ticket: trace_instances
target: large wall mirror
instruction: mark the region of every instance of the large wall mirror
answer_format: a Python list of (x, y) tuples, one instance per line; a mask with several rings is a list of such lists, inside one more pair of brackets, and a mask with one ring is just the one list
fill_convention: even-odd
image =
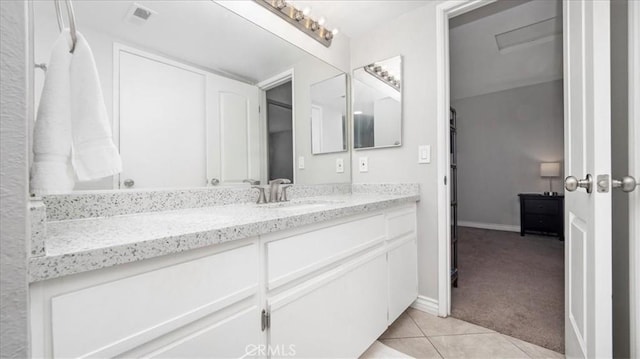
[(402, 59), (400, 55), (392, 58), (375, 62), (354, 70), (353, 75), (353, 142), (355, 149), (362, 149), (386, 147), (401, 146), (402, 142)]
[(342, 74), (335, 77), (316, 83), (311, 86), (311, 112), (312, 134), (312, 150), (313, 154), (320, 154), (347, 151), (347, 143), (346, 139), (347, 125), (347, 104), (346, 100), (347, 80), (346, 74)]
[[(330, 155), (318, 156), (312, 135), (312, 116), (317, 106), (322, 106), (328, 115), (337, 108), (336, 96), (346, 103), (344, 88), (316, 92), (321, 84), (330, 84), (345, 76), (343, 72), (212, 1), (132, 1), (120, 0), (74, 1), (78, 28), (93, 50), (106, 104), (113, 127), (114, 139), (123, 159), (123, 171), (120, 175), (77, 184), (75, 190), (102, 189), (127, 189), (184, 188), (257, 182), (264, 184), (275, 178), (287, 178), (298, 184), (336, 183), (351, 182), (350, 152), (335, 152), (347, 148), (344, 139), (345, 110), (343, 105), (341, 118), (322, 120), (322, 145)], [(59, 33), (53, 1), (32, 1), (33, 51), (35, 64), (47, 64), (51, 48)], [(37, 108), (45, 76), (43, 68), (37, 66), (34, 70), (35, 107)], [(336, 171), (336, 161), (344, 162), (345, 171)]]

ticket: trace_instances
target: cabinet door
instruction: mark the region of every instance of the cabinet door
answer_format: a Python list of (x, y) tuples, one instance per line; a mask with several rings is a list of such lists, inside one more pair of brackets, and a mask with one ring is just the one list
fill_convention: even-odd
[(391, 245), (391, 248), (388, 254), (389, 296), (389, 324), (396, 320), (405, 309), (411, 305), (417, 298), (417, 254), (416, 241), (415, 237), (409, 237), (408, 239), (400, 240)]
[(345, 357), (356, 358), (365, 351), (387, 327), (387, 309), (386, 252), (379, 251), (357, 261), (361, 262), (348, 268), (339, 268), (269, 301), (271, 313), (270, 348), (274, 357), (286, 356), (328, 358)]

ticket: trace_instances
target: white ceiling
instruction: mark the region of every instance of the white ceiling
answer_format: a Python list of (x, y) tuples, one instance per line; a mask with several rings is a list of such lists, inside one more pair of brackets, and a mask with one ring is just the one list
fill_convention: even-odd
[(562, 18), (560, 0), (550, 0), (548, 1), (533, 1), (523, 2), (518, 6), (507, 8), (502, 7), (487, 16), (477, 19), (468, 16), (471, 21), (458, 24), (450, 30), (450, 47), (451, 95), (452, 99), (458, 99), (556, 80), (562, 78), (562, 38), (560, 34), (499, 51), (496, 41), (495, 35), (516, 29), (555, 17)]
[(301, 10), (308, 6), (311, 12), (309, 16), (317, 21), (321, 17), (325, 18), (326, 22), (324, 26), (330, 29), (338, 28), (340, 33), (352, 38), (356, 38), (379, 25), (402, 14), (409, 12), (425, 5), (430, 0), (289, 0), (295, 7)]
[[(231, 75), (250, 83), (257, 83), (289, 69), (292, 65), (311, 55), (221, 6), (211, 1), (193, 0), (174, 1), (158, 0), (139, 0), (135, 2), (156, 12), (143, 24), (134, 24), (126, 17), (135, 1), (122, 0), (75, 0), (74, 4), (79, 31), (88, 33), (92, 30), (143, 50), (149, 50), (202, 67)], [(35, 0), (34, 4), (35, 22), (35, 36), (55, 34), (58, 30), (56, 25), (54, 6), (52, 0)]]

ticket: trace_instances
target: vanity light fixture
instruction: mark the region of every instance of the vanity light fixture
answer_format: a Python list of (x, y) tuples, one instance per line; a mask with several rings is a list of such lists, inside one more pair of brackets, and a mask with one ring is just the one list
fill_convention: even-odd
[(284, 0), (254, 0), (255, 2), (271, 11), (287, 21), (288, 22), (327, 47), (330, 47), (333, 37), (339, 33), (337, 29), (330, 30), (323, 26), (325, 21), (324, 17), (322, 17), (317, 21), (309, 17), (310, 10), (308, 7), (301, 10)]
[(393, 76), (389, 74), (389, 72), (380, 66), (375, 64), (370, 64), (364, 67), (365, 71), (393, 88), (399, 92), (401, 88), (401, 82)]

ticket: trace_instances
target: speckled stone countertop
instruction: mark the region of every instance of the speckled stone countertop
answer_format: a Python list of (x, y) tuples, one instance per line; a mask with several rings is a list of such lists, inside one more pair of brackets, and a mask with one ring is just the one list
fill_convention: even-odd
[(92, 218), (46, 222), (45, 255), (30, 258), (30, 281), (35, 282), (189, 250), (249, 237), (298, 227), (344, 217), (383, 209), (420, 200), (417, 193), (396, 194), (362, 193), (300, 198), (282, 205), (278, 203), (262, 205), (250, 204), (239, 204)]

